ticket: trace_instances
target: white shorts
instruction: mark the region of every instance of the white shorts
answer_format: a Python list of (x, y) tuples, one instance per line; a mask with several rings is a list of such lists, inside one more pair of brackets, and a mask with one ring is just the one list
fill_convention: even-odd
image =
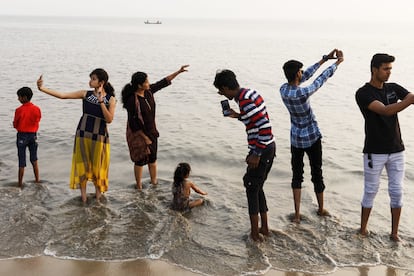
[(379, 189), (380, 179), (383, 168), (385, 167), (388, 175), (388, 191), (390, 198), (390, 204), (391, 208), (398, 208), (402, 207), (402, 192), (404, 173), (404, 151), (390, 154), (369, 154), (365, 153), (363, 156), (364, 168), (364, 193), (361, 205), (365, 208), (372, 208), (373, 206), (374, 199)]

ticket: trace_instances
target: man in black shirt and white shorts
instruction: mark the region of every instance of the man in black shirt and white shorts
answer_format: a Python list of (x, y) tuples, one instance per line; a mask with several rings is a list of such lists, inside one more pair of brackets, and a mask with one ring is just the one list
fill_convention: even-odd
[(386, 83), (391, 75), (392, 63), (396, 58), (387, 54), (376, 54), (372, 57), (371, 64), (371, 80), (362, 87), (356, 92), (356, 100), (359, 107), (365, 120), (365, 140), (363, 152), (364, 154), (364, 193), (362, 201), (361, 222), (360, 235), (368, 235), (367, 224), (374, 200), (379, 188), (380, 178), (383, 169), (385, 166), (388, 177), (388, 187), (392, 219), (392, 226), (390, 238), (395, 241), (399, 241), (398, 232), (398, 228), (402, 205), (402, 187), (404, 175), (404, 145), (401, 136), (397, 113), (403, 110), (414, 103), (414, 95), (401, 86), (395, 83)]

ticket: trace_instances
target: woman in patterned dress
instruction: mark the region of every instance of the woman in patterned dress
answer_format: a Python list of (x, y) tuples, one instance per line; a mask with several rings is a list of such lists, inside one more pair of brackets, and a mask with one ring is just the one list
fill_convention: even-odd
[(112, 122), (114, 116), (116, 101), (113, 87), (108, 81), (108, 75), (105, 70), (98, 68), (90, 73), (90, 77), (89, 86), (94, 90), (82, 90), (66, 93), (59, 92), (48, 88), (43, 87), (43, 80), (41, 75), (37, 82), (38, 90), (60, 99), (82, 99), (83, 103), (83, 114), (80, 120), (76, 131), (73, 154), (71, 175), (70, 178), (70, 189), (81, 189), (81, 198), (84, 203), (87, 201), (86, 186), (88, 180), (94, 183), (96, 194), (96, 200), (99, 201), (102, 194), (108, 190), (108, 175), (110, 156), (110, 146), (107, 125)]

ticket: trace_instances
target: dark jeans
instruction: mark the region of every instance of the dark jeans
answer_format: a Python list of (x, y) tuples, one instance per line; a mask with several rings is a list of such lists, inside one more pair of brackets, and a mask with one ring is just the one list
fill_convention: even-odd
[(246, 173), (243, 178), (244, 185), (246, 189), (246, 194), (248, 203), (249, 213), (250, 215), (254, 215), (259, 213), (263, 213), (268, 211), (265, 194), (264, 195), (263, 186), (265, 181), (272, 167), (273, 162), (275, 155), (275, 143), (272, 143), (264, 150), (260, 159), (259, 164), (257, 168), (252, 169), (247, 168)]
[(29, 149), (30, 156), (30, 160), (32, 163), (38, 160), (37, 153), (38, 144), (37, 141), (37, 137), (36, 133), (17, 132), (17, 136), (16, 143), (18, 151), (19, 168), (20, 167), (26, 167), (26, 147), (30, 148)]
[(304, 163), (303, 161), (304, 153), (306, 153), (308, 157), (310, 162), (311, 174), (311, 180), (314, 185), (314, 189), (315, 193), (320, 193), (324, 191), (325, 187), (323, 180), (322, 171), (322, 150), (321, 139), (319, 139), (311, 147), (303, 149), (291, 146), (291, 163), (293, 175), (292, 180), (291, 187), (294, 189), (301, 189), (302, 187), (304, 169)]

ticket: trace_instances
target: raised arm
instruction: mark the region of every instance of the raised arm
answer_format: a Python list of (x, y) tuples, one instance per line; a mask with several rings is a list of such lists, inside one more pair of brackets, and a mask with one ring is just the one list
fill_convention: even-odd
[(333, 49), (328, 55), (324, 55), (320, 61), (319, 62), (320, 66), (321, 65), (330, 59), (336, 59), (336, 60), (335, 64), (338, 65), (344, 61), (344, 58), (343, 53), (341, 50), (337, 49)]
[(65, 93), (57, 91), (44, 87), (43, 88), (43, 83), (42, 74), (37, 81), (37, 86), (39, 90), (40, 91), (57, 98), (64, 99), (82, 99), (84, 98), (86, 94), (86, 90), (80, 90), (78, 91)]
[(107, 106), (102, 102), (104, 101), (100, 101), (100, 105), (105, 119), (106, 123), (111, 123), (113, 119), (115, 111), (116, 104), (116, 100), (115, 97), (111, 97), (109, 101), (109, 107), (105, 107)]
[(181, 68), (175, 72), (167, 76), (166, 79), (170, 82), (178, 75), (183, 72), (186, 72), (187, 70), (186, 68), (190, 66), (188, 65), (185, 65), (181, 66)]

